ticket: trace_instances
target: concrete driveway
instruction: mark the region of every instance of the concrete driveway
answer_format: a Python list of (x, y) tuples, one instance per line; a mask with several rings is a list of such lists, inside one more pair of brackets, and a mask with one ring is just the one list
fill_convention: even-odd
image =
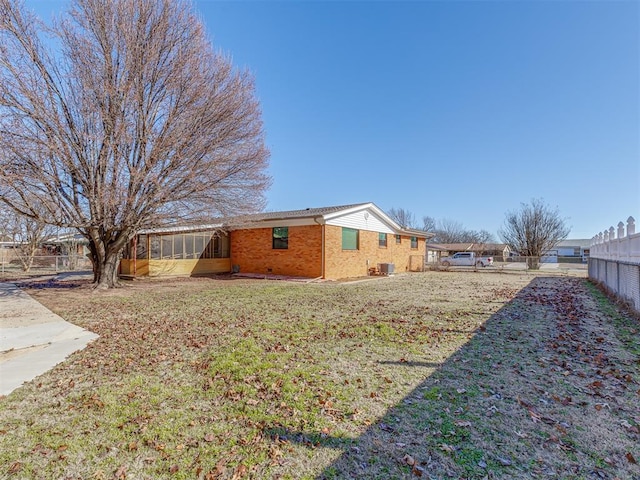
[(96, 334), (68, 322), (46, 308), (13, 283), (0, 283), (0, 395), (7, 395), (24, 383), (34, 379), (63, 361), (72, 353), (85, 348), (87, 344), (98, 337)]

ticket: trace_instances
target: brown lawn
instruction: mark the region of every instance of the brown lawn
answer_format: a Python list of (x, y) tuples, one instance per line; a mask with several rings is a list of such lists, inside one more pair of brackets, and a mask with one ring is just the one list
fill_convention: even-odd
[(137, 281), (114, 291), (94, 292), (87, 286), (34, 285), (28, 292), (64, 318), (101, 335), (98, 340), (63, 364), (0, 400), (0, 478), (237, 478), (640, 478), (640, 353), (638, 321), (620, 311), (584, 278), (545, 274), (480, 272), (427, 272), (361, 282), (306, 284), (274, 281), (218, 278)]

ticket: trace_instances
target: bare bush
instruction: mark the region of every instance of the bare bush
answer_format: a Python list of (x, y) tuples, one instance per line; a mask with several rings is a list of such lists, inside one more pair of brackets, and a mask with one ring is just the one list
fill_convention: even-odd
[(506, 213), (505, 226), (499, 232), (503, 241), (514, 251), (527, 257), (527, 266), (531, 269), (538, 269), (540, 265), (540, 257), (566, 238), (570, 231), (565, 222), (560, 216), (558, 209), (552, 209), (539, 199), (533, 199), (530, 204), (522, 204), (519, 210)]

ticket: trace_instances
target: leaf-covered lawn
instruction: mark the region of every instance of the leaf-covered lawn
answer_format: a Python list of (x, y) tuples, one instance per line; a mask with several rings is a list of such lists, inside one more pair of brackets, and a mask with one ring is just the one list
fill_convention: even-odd
[(66, 319), (100, 334), (100, 338), (57, 368), (0, 400), (0, 477), (15, 478), (485, 478), (639, 478), (640, 408), (638, 321), (622, 314), (583, 278), (464, 272), (427, 272), (357, 283), (306, 284), (257, 280), (193, 279), (137, 282), (116, 291), (90, 293), (88, 287), (34, 289), (29, 292)]

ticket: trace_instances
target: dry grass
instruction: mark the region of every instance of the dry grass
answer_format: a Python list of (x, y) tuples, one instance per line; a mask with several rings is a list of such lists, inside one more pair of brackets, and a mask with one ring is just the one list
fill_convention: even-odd
[(0, 401), (0, 474), (8, 478), (535, 478), (638, 478), (640, 407), (637, 321), (622, 314), (582, 278), (467, 272), (429, 272), (359, 283), (305, 284), (249, 280), (195, 279), (135, 282), (120, 290), (90, 293), (88, 287), (35, 289), (30, 292), (65, 319), (98, 333), (100, 338), (68, 361)]

